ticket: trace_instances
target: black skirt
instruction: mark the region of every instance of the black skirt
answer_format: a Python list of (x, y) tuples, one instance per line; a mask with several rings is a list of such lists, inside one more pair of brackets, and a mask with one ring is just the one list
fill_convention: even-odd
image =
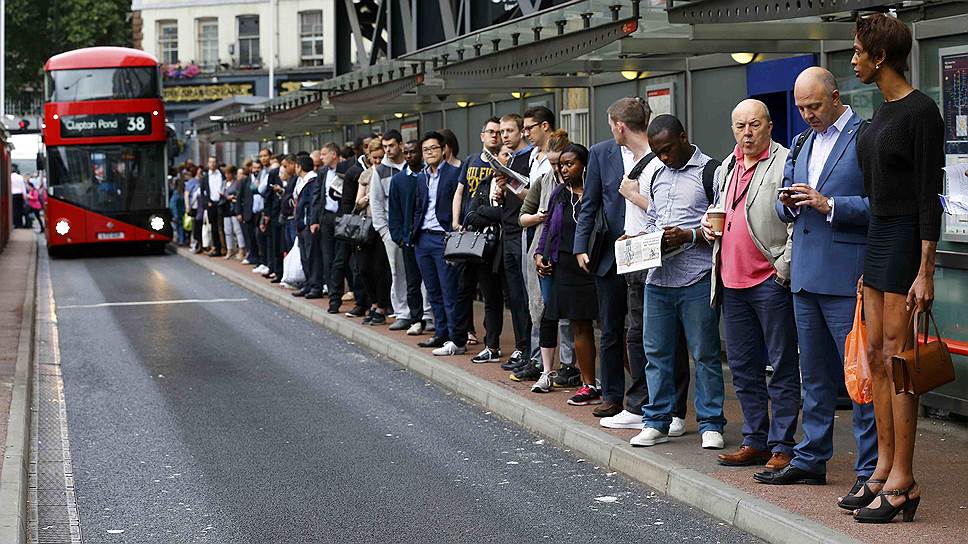
[(864, 285), (880, 291), (907, 295), (920, 267), (921, 253), (921, 243), (918, 216), (914, 215), (896, 216), (870, 216), (864, 266)]
[(551, 299), (545, 310), (545, 316), (550, 319), (589, 320), (598, 320), (598, 304), (594, 280), (594, 276), (581, 270), (573, 253), (561, 251), (559, 255), (559, 260), (553, 265), (553, 283)]

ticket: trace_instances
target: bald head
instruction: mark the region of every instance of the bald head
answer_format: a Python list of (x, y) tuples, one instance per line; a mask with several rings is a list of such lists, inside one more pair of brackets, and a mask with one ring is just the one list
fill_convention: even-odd
[(731, 116), (732, 127), (737, 145), (746, 157), (753, 158), (760, 156), (770, 146), (771, 138), (772, 124), (767, 106), (761, 101), (753, 99), (747, 99), (740, 102), (734, 109)]
[(842, 102), (835, 78), (831, 72), (821, 67), (809, 67), (798, 76), (794, 86), (794, 96), (796, 105), (802, 117), (811, 129), (819, 133), (824, 132), (839, 119), (846, 109)]

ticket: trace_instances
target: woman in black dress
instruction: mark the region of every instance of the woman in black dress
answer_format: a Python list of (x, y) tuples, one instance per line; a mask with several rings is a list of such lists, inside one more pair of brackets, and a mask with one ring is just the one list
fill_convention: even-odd
[(534, 392), (549, 392), (554, 376), (553, 369), (559, 319), (568, 319), (574, 335), (575, 353), (583, 384), (568, 402), (574, 406), (601, 403), (601, 393), (595, 385), (595, 363), (596, 353), (593, 326), (593, 320), (598, 319), (598, 306), (593, 276), (581, 270), (573, 251), (575, 231), (584, 189), (585, 167), (588, 161), (588, 151), (583, 145), (571, 143), (561, 151), (558, 161), (558, 170), (562, 183), (556, 186), (548, 202), (548, 219), (534, 256), (539, 277), (552, 277), (552, 288), (540, 322), (539, 337), (543, 366), (543, 372), (533, 388)]
[(913, 476), (913, 459), (919, 398), (908, 394), (894, 395), (890, 357), (903, 351), (911, 340), (911, 313), (929, 309), (934, 297), (935, 250), (940, 234), (943, 154), (943, 122), (935, 101), (913, 88), (905, 78), (906, 60), (912, 48), (912, 34), (906, 25), (895, 18), (877, 14), (857, 21), (852, 62), (857, 77), (865, 84), (876, 83), (886, 102), (877, 110), (868, 128), (858, 137), (857, 150), (869, 198), (871, 214), (862, 282), (868, 331), (868, 359), (871, 365), (876, 426), (878, 433), (878, 463), (872, 476), (857, 493), (840, 499), (840, 507), (857, 509), (853, 514), (858, 522), (887, 523), (903, 510), (903, 520), (912, 522), (922, 494)]

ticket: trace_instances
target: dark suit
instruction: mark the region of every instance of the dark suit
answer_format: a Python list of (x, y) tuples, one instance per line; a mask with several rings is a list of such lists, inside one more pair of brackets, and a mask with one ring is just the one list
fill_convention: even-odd
[[(812, 132), (803, 145), (794, 167), (792, 160), (788, 158), (784, 174), (784, 186), (808, 182), (809, 171), (822, 167), (815, 190), (835, 201), (830, 221), (814, 208), (805, 207), (795, 214), (778, 202), (776, 206), (780, 219), (794, 224), (791, 266), (791, 287), (800, 348), (800, 369), (803, 387), (802, 421), (804, 437), (794, 449), (793, 465), (804, 470), (823, 473), (833, 452), (832, 433), (838, 390), (844, 382), (843, 367), (846, 336), (851, 330), (855, 307), (856, 281), (862, 275), (870, 204), (865, 193), (863, 175), (857, 159), (856, 138), (862, 119), (854, 113), (847, 122), (823, 165), (810, 164), (816, 134)], [(853, 404), (853, 429), (856, 442), (855, 469), (857, 476), (871, 476), (877, 461), (877, 439), (872, 405)]]
[(626, 280), (617, 274), (613, 248), (616, 240), (624, 233), (625, 211), (625, 199), (617, 192), (624, 176), (624, 166), (620, 147), (613, 139), (593, 145), (590, 150), (581, 209), (577, 221), (574, 248), (575, 254), (588, 253), (590, 236), (600, 209), (604, 208), (607, 227), (603, 249), (597, 263), (589, 263), (594, 273), (602, 334), (600, 341), (601, 378), (604, 400), (622, 404), (625, 394), (625, 371), (624, 367), (626, 299)]
[[(312, 206), (316, 224), (319, 224), (318, 241), (320, 247), (321, 269), (321, 282), (326, 284), (331, 289), (338, 289), (337, 285), (342, 285), (342, 278), (337, 278), (334, 269), (333, 263), (336, 252), (335, 225), (339, 209), (340, 195), (336, 193), (334, 189), (327, 184), (327, 179), (331, 168), (323, 166), (318, 176), (318, 183), (314, 186)], [(336, 200), (336, 211), (326, 210), (327, 203), (332, 207), (332, 200)]]
[[(458, 186), (459, 168), (442, 162), (438, 170), (439, 174), (433, 210), (429, 210), (430, 200), (429, 185), (431, 178), (427, 169), (418, 175), (416, 188), (412, 235), (416, 248), (417, 263), (426, 288), (429, 302), (433, 311), (436, 329), (436, 336), (453, 342), (460, 347), (466, 346), (467, 332), (458, 319), (456, 304), (459, 275), (457, 270), (446, 263), (443, 257), (444, 251), (444, 232), (451, 230), (453, 197)], [(432, 212), (440, 226), (432, 229), (425, 228), (425, 218), (428, 211)]]
[(306, 280), (305, 291), (321, 291), (324, 283), (323, 269), (322, 246), (320, 242), (320, 233), (312, 233), (310, 226), (316, 223), (314, 206), (319, 204), (315, 200), (315, 196), (318, 191), (319, 181), (314, 172), (305, 175), (312, 176), (303, 187), (296, 202), (294, 213), (301, 260)]
[(279, 219), (282, 201), (282, 196), (274, 191), (273, 188), (282, 186), (282, 182), (279, 176), (279, 168), (268, 170), (268, 177), (267, 186), (262, 194), (264, 201), (263, 220), (266, 225), (266, 250), (263, 258), (270, 272), (280, 277), (283, 271), (282, 258), (283, 252), (289, 248), (283, 248), (283, 224)]
[(257, 214), (253, 214), (253, 201), (258, 184), (258, 180), (250, 174), (246, 179), (241, 182), (239, 189), (238, 204), (242, 218), (242, 226), (243, 234), (248, 252), (246, 257), (249, 262), (255, 264), (260, 262), (256, 231)]
[(407, 286), (407, 303), (410, 309), (409, 319), (414, 322), (418, 322), (424, 319), (424, 304), (421, 290), (422, 280), (419, 268), (417, 264), (414, 247), (412, 242), (413, 222), (418, 175), (412, 172), (408, 166), (402, 171), (394, 175), (391, 179), (387, 201), (388, 223), (391, 239), (401, 248), (403, 255)]
[[(329, 274), (326, 276), (330, 294), (330, 305), (334, 307), (340, 307), (343, 293), (344, 279), (353, 293), (356, 305), (362, 307), (369, 307), (366, 290), (354, 258), (351, 243), (334, 239), (333, 246), (333, 251)], [(337, 167), (337, 174), (343, 176), (343, 188), (337, 216), (354, 212), (359, 177), (363, 170), (358, 163), (347, 161), (341, 161)], [(319, 172), (325, 172), (327, 167), (322, 167)]]
[[(221, 253), (222, 247), (221, 241), (222, 209), (225, 203), (224, 194), (221, 194), (221, 198), (214, 201), (211, 198), (209, 182), (209, 171), (207, 169), (200, 180), (200, 188), (199, 207), (205, 209), (210, 225), (213, 250), (217, 253)], [(224, 191), (225, 183), (224, 175), (222, 175), (222, 191)]]

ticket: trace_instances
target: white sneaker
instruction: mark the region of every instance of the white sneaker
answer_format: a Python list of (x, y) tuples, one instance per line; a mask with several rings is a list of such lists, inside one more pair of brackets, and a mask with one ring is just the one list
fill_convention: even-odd
[(712, 431), (707, 431), (702, 433), (702, 449), (724, 449), (724, 440), (722, 435), (720, 432)]
[(448, 341), (441, 347), (433, 350), (432, 353), (435, 356), (447, 356), (460, 355), (466, 353), (466, 347), (458, 347), (453, 341)]
[(267, 266), (263, 264), (261, 264), (252, 270), (253, 273), (264, 274), (269, 272), (269, 270)]
[(662, 443), (668, 442), (668, 436), (654, 428), (645, 427), (637, 436), (630, 438), (630, 444), (633, 446), (651, 446)]
[[(625, 410), (614, 416), (601, 418), (599, 422), (602, 427), (617, 429), (637, 429), (642, 430), (644, 427), (641, 415), (637, 415), (626, 410)], [(670, 430), (670, 436), (673, 436)]]
[(407, 331), (406, 334), (410, 336), (418, 336), (424, 333), (424, 327), (423, 322), (417, 321), (410, 326)]
[(678, 437), (683, 435), (685, 431), (684, 426), (685, 426), (685, 422), (683, 418), (673, 417), (670, 427), (668, 435), (671, 437)]
[(557, 374), (557, 373), (553, 371), (551, 372), (542, 372), (539, 378), (532, 387), (531, 391), (535, 393), (546, 393), (550, 392), (553, 386), (553, 381)]

